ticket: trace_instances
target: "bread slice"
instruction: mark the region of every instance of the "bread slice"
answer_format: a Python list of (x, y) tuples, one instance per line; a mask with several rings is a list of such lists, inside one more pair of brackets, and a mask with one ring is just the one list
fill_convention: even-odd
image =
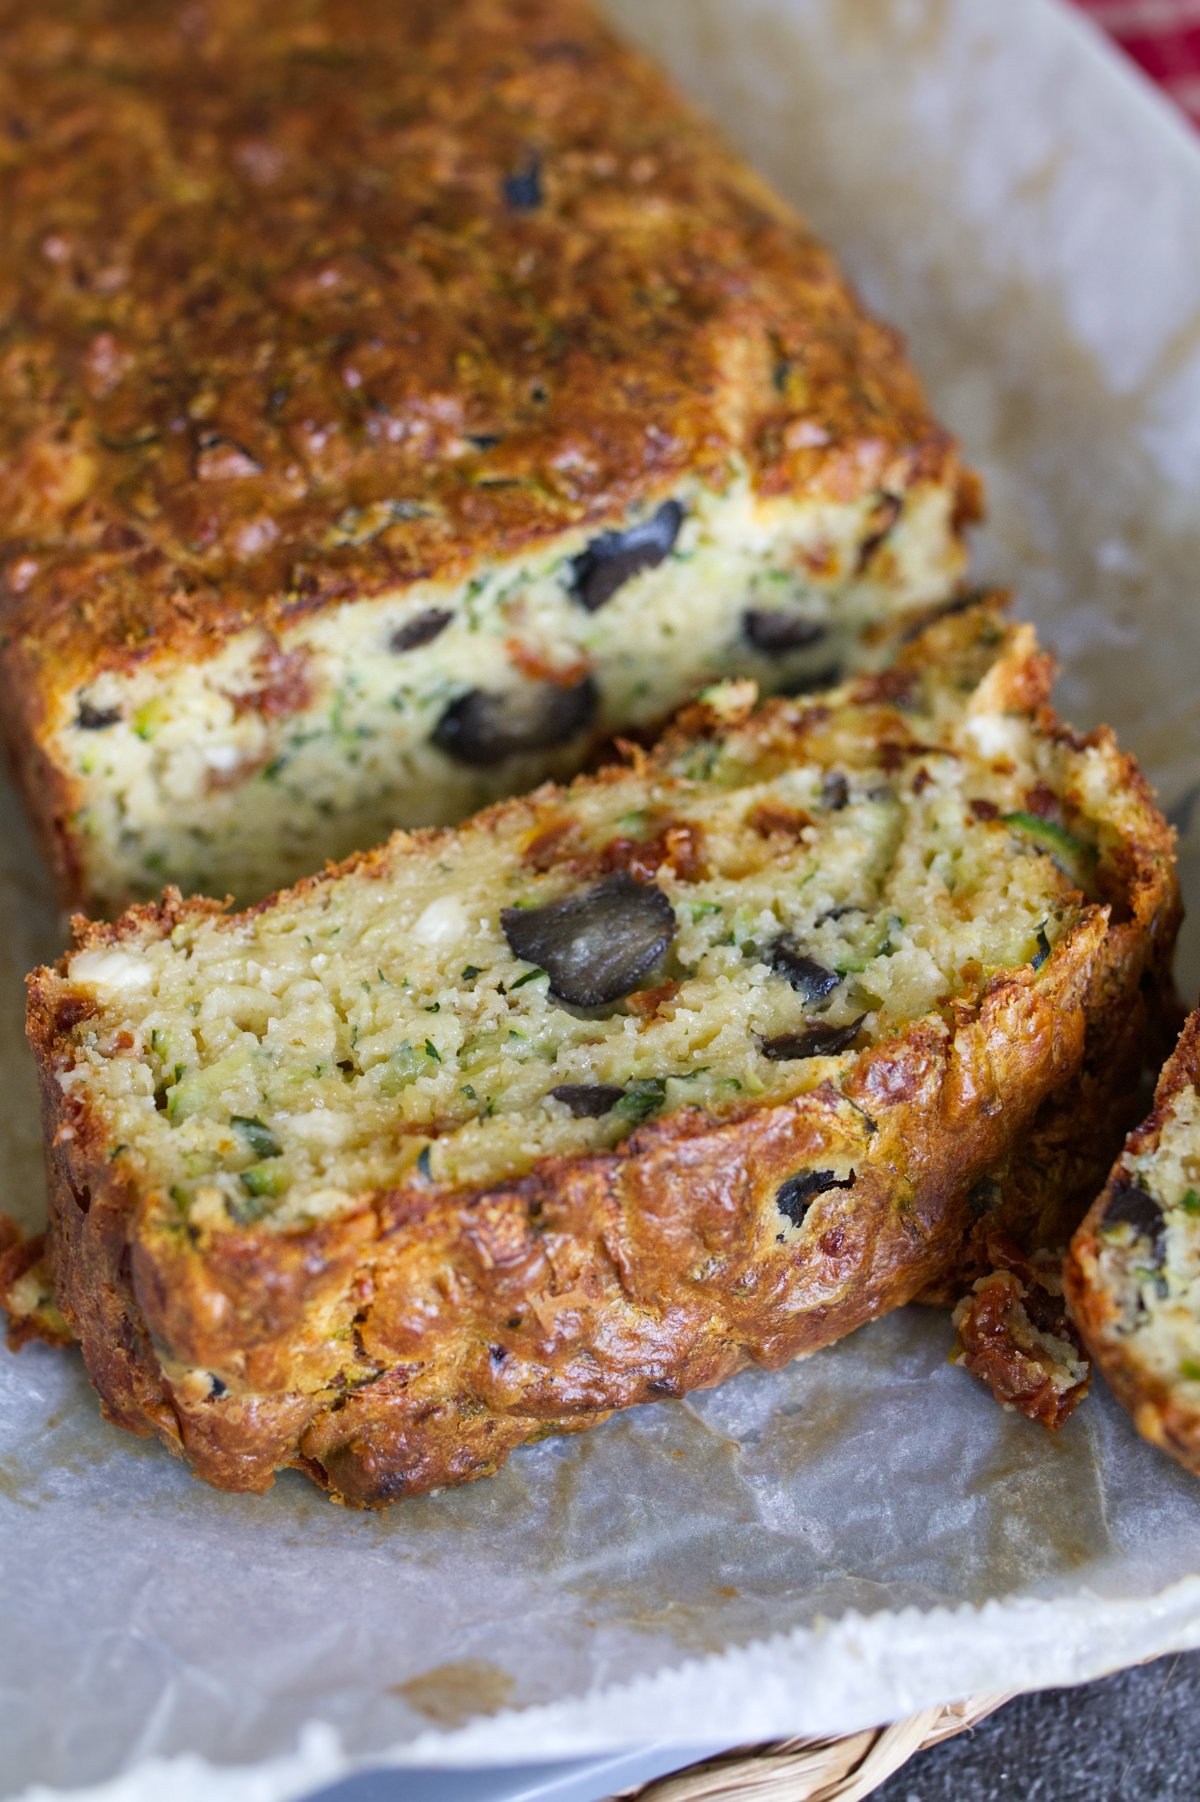
[(1081, 1336), (1120, 1401), (1130, 1410), (1139, 1432), (1200, 1475), (1200, 1011), (1193, 1013), (1157, 1084), (1152, 1113), (1130, 1135), (1105, 1188), (1073, 1239), (1065, 1273), (1066, 1293)]
[(1045, 1250), (1028, 1256), (998, 1232), (988, 1242), (992, 1271), (977, 1280), (954, 1308), (953, 1321), (957, 1336), (953, 1359), (988, 1387), (1002, 1407), (1022, 1413), (1053, 1431), (1059, 1430), (1088, 1393), (1091, 1364), (1066, 1313), (1062, 1278), (1063, 1254)]
[(741, 673), (774, 690), (812, 685), (858, 659), (871, 629), (952, 594), (963, 565), (961, 530), (978, 496), (891, 334), (863, 313), (825, 249), (643, 58), (621, 44), (580, 0), (279, 0), (264, 20), (241, 0), (211, 0), (187, 22), (154, 0), (113, 8), (0, 0), (0, 116), (16, 121), (0, 162), (0, 264), (20, 318), (18, 348), (0, 361), (0, 722), (68, 901), (102, 913), (164, 885), (248, 900), (409, 825), (451, 822), (493, 799), (575, 771), (611, 734), (654, 726), (714, 676)]
[[(112, 1420), (159, 1436), (219, 1487), (263, 1489), (279, 1466), (298, 1464), (339, 1499), (367, 1506), (492, 1472), (520, 1442), (589, 1425), (617, 1408), (715, 1383), (749, 1362), (775, 1367), (954, 1277), (981, 1222), (1018, 1240), (1035, 1228), (1062, 1244), (1075, 1221), (1051, 1161), (1027, 1168), (1019, 1147), (1076, 1093), (1094, 1046), (1117, 1047), (1111, 1093), (1120, 1092), (1172, 945), (1178, 910), (1171, 837), (1138, 773), (1103, 730), (1084, 740), (1058, 727), (1045, 702), (1050, 671), (1031, 634), (988, 604), (950, 613), (910, 643), (893, 669), (823, 696), (755, 705), (750, 684), (720, 686), (649, 756), (487, 811), (455, 831), (395, 835), (388, 845), (240, 915), (171, 895), (110, 925), (78, 923), (74, 950), (30, 979), (29, 1029), (44, 1092), (56, 1293)], [(1074, 1113), (1075, 1140), (1095, 1144), (1094, 1122)]]

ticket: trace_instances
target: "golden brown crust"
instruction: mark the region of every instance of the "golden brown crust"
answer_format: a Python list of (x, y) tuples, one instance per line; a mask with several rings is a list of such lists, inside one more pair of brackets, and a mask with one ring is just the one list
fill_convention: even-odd
[(1188, 1401), (1182, 1390), (1149, 1370), (1129, 1336), (1115, 1330), (1122, 1299), (1101, 1274), (1102, 1229), (1126, 1160), (1154, 1150), (1173, 1100), (1190, 1088), (1200, 1088), (1200, 1012), (1191, 1014), (1175, 1049), (1164, 1066), (1156, 1087), (1153, 1110), (1130, 1135), (1105, 1187), (1089, 1211), (1072, 1241), (1064, 1272), (1065, 1289), (1070, 1309), (1084, 1342), (1120, 1403), (1130, 1412), (1140, 1433), (1200, 1476), (1200, 1411)]
[[(228, 1487), (265, 1488), (278, 1464), (299, 1458), (342, 1499), (368, 1505), (492, 1471), (513, 1446), (543, 1431), (586, 1424), (615, 1408), (715, 1383), (750, 1362), (774, 1368), (905, 1302), (952, 1263), (970, 1220), (969, 1193), (1082, 1054), (1084, 986), (1105, 942), (1103, 912), (1090, 910), (1036, 983), (1027, 971), (996, 980), (977, 1008), (959, 1004), (950, 1023), (926, 1022), (863, 1055), (847, 1085), (717, 1123), (687, 1112), (639, 1130), (620, 1153), (547, 1163), (508, 1188), (462, 1195), (424, 1183), (366, 1198), (348, 1219), (290, 1234), (254, 1227), (194, 1241), (154, 1219), (107, 1165), (102, 1124), (78, 1105), (52, 1154), (52, 1230), (58, 1293), (112, 1419), (152, 1426), (209, 1480)], [(804, 1235), (790, 1236), (772, 1197), (797, 1170), (852, 1166), (852, 1204), (837, 1189), (817, 1198)], [(55, 1007), (43, 984), (33, 984), (31, 1030), (52, 1121), (58, 1119)], [(238, 1377), (245, 1403), (171, 1389), (162, 1364)], [(360, 1385), (343, 1394), (335, 1378), (350, 1362)]]
[[(958, 484), (957, 463), (891, 333), (864, 316), (825, 250), (643, 57), (618, 42), (580, 0), (330, 0), (179, 8), (139, 0), (36, 7), (0, 0), (0, 309), (15, 322), (0, 360), (1, 621), (11, 688), (35, 733), (47, 698), (100, 668), (209, 653), (242, 625), (279, 633), (300, 616), (509, 553), (575, 525), (608, 520), (692, 477), (721, 488), (740, 463), (763, 495), (898, 493), (920, 479)], [(337, 522), (379, 504), (393, 521), (363, 543)], [(978, 506), (975, 484), (961, 478), (961, 516)]]
[[(1177, 886), (1163, 881), (1162, 860), (1172, 855), (1172, 840), (1165, 824), (1161, 832), (1130, 839), (1121, 853), (1121, 891), (1107, 894), (1114, 913), (1128, 915), (1108, 928), (1109, 954), (1093, 967), (1086, 1000), (1087, 1030), (1083, 1061), (1066, 1084), (1043, 1101), (1030, 1130), (991, 1174), (986, 1187), (976, 1198), (977, 1219), (963, 1244), (959, 1264), (948, 1280), (923, 1292), (920, 1300), (953, 1306), (963, 1284), (995, 1268), (987, 1241), (1000, 1231), (1028, 1250), (1062, 1249), (1089, 1207), (1143, 1102), (1147, 1079), (1166, 1053), (1177, 1012), (1170, 960), (1182, 915)], [(1154, 811), (1153, 795), (1133, 760), (1121, 758), (1122, 783), (1141, 806)], [(1103, 731), (1092, 740), (1111, 738)]]
[[(203, 1228), (184, 1222), (166, 1199), (127, 1187), (84, 1085), (60, 1085), (83, 1001), (58, 970), (31, 978), (29, 1032), (41, 1073), (50, 1156), (53, 1252), (58, 1293), (112, 1417), (182, 1450), (197, 1473), (223, 1487), (265, 1489), (279, 1465), (297, 1463), (341, 1500), (367, 1506), (493, 1471), (515, 1445), (550, 1431), (577, 1430), (619, 1407), (717, 1382), (750, 1362), (773, 1368), (922, 1293), (955, 1293), (976, 1273), (980, 1230), (1010, 1233), (1025, 1249), (1063, 1243), (1094, 1131), (1076, 1099), (1124, 1097), (1151, 1001), (1163, 987), (1179, 915), (1170, 833), (1130, 765), (1117, 762), (1121, 845), (1102, 860), (1103, 901), (1085, 907), (1042, 967), (1008, 971), (857, 1056), (839, 1079), (797, 1099), (715, 1118), (684, 1110), (642, 1127), (616, 1152), (542, 1162), (529, 1176), (482, 1191), (452, 1190), (415, 1173), (401, 1188), (357, 1197), (349, 1213), (310, 1227)], [(1049, 671), (1019, 628), (989, 675), (998, 705), (1042, 707)], [(992, 618), (948, 620), (932, 627), (889, 680), (899, 690), (926, 665), (942, 672)], [(214, 909), (170, 895), (112, 925), (77, 924), (77, 944), (110, 944)], [(795, 733), (801, 711), (815, 733), (828, 726), (827, 706), (774, 703), (755, 715), (756, 734)], [(799, 1226), (790, 1226), (775, 1199), (784, 1182), (822, 1172)], [(370, 881), (411, 841), (403, 838), (345, 868)], [(498, 811), (525, 814), (535, 830), (559, 791), (547, 790)], [(719, 709), (692, 714), (684, 730), (721, 730)]]

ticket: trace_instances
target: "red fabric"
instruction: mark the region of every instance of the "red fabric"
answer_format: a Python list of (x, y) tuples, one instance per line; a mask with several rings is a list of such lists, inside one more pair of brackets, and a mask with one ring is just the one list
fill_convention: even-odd
[(1113, 37), (1173, 98), (1196, 124), (1200, 125), (1200, 0), (1075, 0), (1078, 5)]

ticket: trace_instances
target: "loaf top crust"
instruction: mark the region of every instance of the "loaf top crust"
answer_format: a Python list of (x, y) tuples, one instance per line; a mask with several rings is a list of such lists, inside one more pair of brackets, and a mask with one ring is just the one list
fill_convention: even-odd
[(620, 43), (580, 0), (211, 0), (203, 7), (165, 7), (150, 0), (0, 1), (0, 318), (0, 628), (26, 671), (55, 685), (148, 658), (204, 654), (241, 626), (279, 630), (299, 615), (470, 567), (575, 527), (618, 519), (689, 480), (720, 488), (740, 474), (762, 495), (844, 499), (962, 476), (892, 333), (863, 314), (826, 251), (642, 56)]
[(1140, 1432), (1200, 1476), (1200, 1012), (1192, 1013), (1158, 1081), (1152, 1111), (1129, 1137), (1106, 1186), (1073, 1240), (1065, 1271), (1066, 1293), (1080, 1332), (1118, 1398), (1129, 1409)]

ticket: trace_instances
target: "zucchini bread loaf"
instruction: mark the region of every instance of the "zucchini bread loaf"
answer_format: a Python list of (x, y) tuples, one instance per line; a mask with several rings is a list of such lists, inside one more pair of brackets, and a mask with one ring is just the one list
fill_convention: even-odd
[(1106, 1186), (1073, 1241), (1065, 1272), (1066, 1292), (1081, 1336), (1119, 1399), (1129, 1409), (1140, 1432), (1200, 1475), (1200, 1010), (1190, 1018), (1157, 1086), (1153, 1111), (1130, 1136)]
[(0, 0), (0, 302), (8, 324), (0, 375), (0, 720), (66, 897), (98, 911), (177, 885), (249, 899), (407, 825), (450, 822), (495, 797), (574, 770), (612, 733), (655, 724), (716, 674), (747, 673), (771, 689), (809, 685), (858, 653), (870, 628), (953, 593), (975, 493), (891, 334), (862, 313), (825, 250), (654, 71), (577, 0), (217, 0), (195, 9), (143, 0)]
[(894, 669), (820, 697), (754, 705), (751, 684), (722, 684), (649, 756), (491, 809), (457, 829), (396, 835), (387, 846), (238, 915), (172, 894), (109, 925), (79, 923), (74, 950), (30, 979), (29, 1031), (40, 1069), (51, 1186), (50, 1256), (56, 1292), (111, 1420), (161, 1438), (217, 1486), (262, 1490), (278, 1467), (298, 1464), (340, 1500), (368, 1506), (492, 1472), (519, 1442), (591, 1425), (613, 1409), (715, 1383), (750, 1361), (773, 1368), (954, 1277), (981, 1224), (1018, 1242), (1063, 1243), (1074, 1221), (1059, 1166), (1097, 1155), (1096, 1120), (1077, 1100), (1090, 1065), (1100, 1105), (1123, 1093), (1174, 936), (1178, 906), (1170, 835), (1137, 772), (1104, 731), (1082, 740), (1057, 726), (1045, 700), (1050, 672), (1030, 633), (985, 605), (950, 613), (909, 644)]

